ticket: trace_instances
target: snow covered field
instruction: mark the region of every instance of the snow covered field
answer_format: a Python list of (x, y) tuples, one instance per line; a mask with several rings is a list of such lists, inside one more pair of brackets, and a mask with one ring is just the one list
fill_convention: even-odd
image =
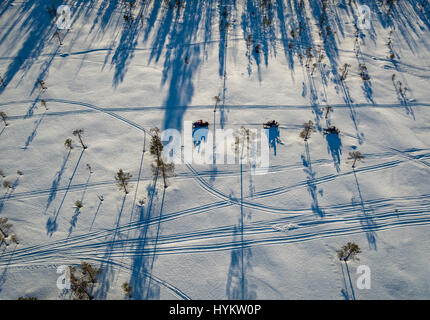
[[(0, 108), (9, 118), (0, 126), (0, 167), (11, 187), (0, 187), (0, 217), (8, 218), (19, 241), (0, 248), (0, 299), (16, 299), (21, 296), (43, 299), (70, 299), (72, 294), (57, 289), (57, 266), (88, 262), (102, 269), (93, 292), (96, 299), (124, 299), (121, 284), (129, 282), (135, 299), (430, 299), (430, 124), (430, 3), (422, 0), (396, 0), (392, 6), (387, 1), (371, 0), (227, 0), (137, 1), (131, 9), (121, 0), (75, 1), (2, 0), (0, 7)], [(208, 120), (210, 129), (262, 128), (265, 121), (277, 119), (280, 137), (271, 141), (269, 173), (252, 176), (249, 164), (175, 165), (176, 176), (169, 178), (166, 190), (162, 178), (154, 179), (149, 130), (154, 127), (183, 129), (183, 121)], [(72, 19), (71, 30), (59, 30), (47, 7), (52, 5), (69, 5)], [(347, 266), (336, 258), (336, 250), (351, 240), (361, 247), (360, 261), (349, 261)], [(119, 190), (114, 177), (119, 168), (133, 175), (128, 196)], [(357, 29), (354, 25), (361, 15), (357, 6), (367, 4), (371, 11), (371, 29)], [(371, 289), (359, 289), (356, 284), (360, 264), (371, 269)], [(316, 128), (306, 143), (299, 135), (304, 123), (311, 120)], [(359, 150), (365, 158), (353, 167), (348, 153)], [(72, 132), (83, 128), (84, 150)], [(323, 134), (323, 129), (335, 125), (341, 134)], [(73, 138), (73, 148), (70, 152), (63, 146), (66, 139)], [(214, 95), (222, 98), (214, 113)], [(84, 206), (78, 210), (73, 205), (78, 199)], [(326, 117), (326, 106), (333, 107)], [(129, 22), (123, 17), (131, 13)]]

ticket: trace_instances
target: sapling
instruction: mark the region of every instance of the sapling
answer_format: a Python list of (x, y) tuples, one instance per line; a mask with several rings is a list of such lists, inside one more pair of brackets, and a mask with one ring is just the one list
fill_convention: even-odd
[(307, 140), (310, 136), (311, 133), (316, 131), (315, 126), (311, 120), (310, 119), (307, 123), (303, 123), (303, 129), (300, 133), (300, 137), (304, 139), (304, 141), (308, 141)]
[(325, 119), (329, 118), (328, 117), (328, 114), (331, 112), (333, 112), (333, 107), (329, 105), (324, 108), (323, 109), (325, 113)]
[(341, 78), (341, 80), (346, 80), (348, 73), (348, 68), (352, 66), (351, 65), (347, 63), (346, 62), (343, 66), (343, 67), (340, 68), (340, 72), (342, 73)]
[(218, 105), (218, 104), (221, 100), (221, 98), (217, 95), (218, 96), (214, 96), (215, 104), (214, 111), (215, 113)]
[(349, 155), (348, 160), (353, 160), (352, 168), (355, 168), (355, 165), (357, 161), (362, 161), (364, 158), (360, 151), (352, 151), (354, 152), (349, 152)]
[(42, 99), (41, 102), (41, 104), (47, 111), (48, 109), (46, 100)]
[(64, 143), (65, 148), (68, 150), (72, 150), (73, 148), (72, 144), (72, 140), (71, 138), (67, 138)]
[(5, 112), (1, 111), (0, 114), (1, 119), (2, 117), (2, 121), (3, 121), (5, 126), (8, 126), (8, 123), (6, 121), (8, 118), (7, 114)]
[(168, 188), (167, 181), (167, 177), (174, 175), (174, 163), (167, 163), (162, 157), (163, 145), (159, 133), (160, 132), (158, 128), (152, 128), (151, 131), (153, 135), (151, 141), (150, 152), (155, 158), (155, 164), (152, 164), (153, 171), (155, 176), (160, 169), (163, 177), (164, 188)]
[(38, 80), (39, 88), (42, 90), (46, 90), (47, 88), (47, 87), (44, 80), (40, 79)]
[(353, 242), (349, 242), (345, 245), (341, 247), (341, 249), (337, 251), (337, 257), (342, 261), (346, 262), (351, 259), (352, 260), (359, 260), (358, 256), (361, 252), (361, 250), (358, 245)]
[(93, 172), (90, 164), (86, 164), (87, 168), (88, 169), (90, 174), (94, 173)]
[(118, 187), (126, 193), (124, 194), (128, 194), (129, 192), (127, 188), (129, 180), (131, 179), (132, 175), (129, 173), (123, 171), (123, 169), (119, 169), (119, 170), (115, 176), (115, 179), (117, 182)]
[(87, 146), (83, 143), (82, 136), (84, 132), (84, 130), (82, 129), (77, 129), (73, 131), (73, 135), (78, 136), (78, 137), (83, 149), (87, 149)]

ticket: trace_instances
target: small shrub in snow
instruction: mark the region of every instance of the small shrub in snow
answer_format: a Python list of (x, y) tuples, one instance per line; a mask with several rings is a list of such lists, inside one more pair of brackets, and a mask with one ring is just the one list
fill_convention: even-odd
[(6, 241), (6, 238), (8, 238), (8, 233), (10, 230), (12, 226), (13, 225), (8, 223), (8, 218), (6, 218), (0, 217), (0, 240), (1, 244), (3, 244), (8, 245)]
[(128, 282), (124, 282), (121, 287), (124, 292), (128, 297), (129, 298), (131, 298), (132, 294), (131, 295), (132, 289), (132, 288), (129, 284)]
[(6, 180), (2, 182), (4, 183), (2, 184), (4, 188), (9, 189), (13, 188), (12, 187), (12, 183), (9, 181)]
[(83, 207), (83, 203), (79, 200), (76, 200), (74, 204), (74, 205), (77, 209), (81, 209)]
[(65, 148), (69, 150), (72, 150), (73, 148), (72, 144), (72, 140), (71, 138), (67, 138), (64, 143)]

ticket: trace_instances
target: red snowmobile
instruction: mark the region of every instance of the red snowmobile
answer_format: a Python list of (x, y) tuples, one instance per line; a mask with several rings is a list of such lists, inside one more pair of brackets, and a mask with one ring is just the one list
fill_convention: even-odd
[(330, 126), (329, 128), (324, 128), (323, 131), (324, 134), (338, 134), (336, 135), (340, 134), (340, 130), (334, 126)]
[(203, 122), (203, 120), (199, 120), (193, 123), (193, 129), (200, 128), (206, 128), (210, 125), (209, 124), (208, 122)]
[(277, 121), (273, 120), (271, 121), (269, 121), (263, 124), (263, 126), (265, 129), (274, 127), (278, 128), (279, 127), (279, 123)]

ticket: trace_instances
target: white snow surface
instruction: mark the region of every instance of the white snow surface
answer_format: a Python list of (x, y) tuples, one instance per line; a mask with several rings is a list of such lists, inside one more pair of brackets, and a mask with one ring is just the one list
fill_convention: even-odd
[[(321, 29), (322, 1), (306, 0), (301, 10), (299, 0), (273, 0), (263, 7), (260, 0), (182, 1), (183, 6), (169, 8), (164, 1), (137, 1), (133, 11), (134, 21), (128, 24), (123, 20), (127, 10), (123, 1), (52, 1), (71, 7), (72, 29), (60, 32), (62, 46), (57, 39), (55, 22), (46, 10), (51, 1), (3, 0), (0, 5), (0, 74), (6, 86), (0, 88), (0, 111), (7, 113), (8, 126), (0, 126), (0, 168), (13, 188), (0, 188), (0, 217), (7, 217), (20, 243), (0, 247), (0, 299), (16, 299), (21, 296), (34, 296), (40, 299), (70, 299), (72, 294), (57, 289), (57, 266), (90, 262), (103, 270), (92, 292), (97, 299), (124, 299), (121, 283), (130, 282), (134, 299), (429, 299), (430, 224), (430, 53), (430, 7), (414, 0), (398, 0), (387, 15), (388, 6), (381, 1), (329, 0)], [(280, 124), (280, 140), (270, 147), (270, 171), (264, 175), (251, 176), (249, 164), (186, 165), (177, 164), (165, 190), (162, 179), (153, 180), (149, 130), (154, 127), (183, 129), (183, 121), (208, 120), (210, 129), (262, 128), (262, 123), (275, 118)], [(348, 261), (348, 268), (336, 258), (336, 250), (351, 240), (361, 247), (360, 261)], [(367, 4), (372, 11), (371, 29), (355, 31), (359, 4)], [(121, 168), (133, 175), (127, 197), (116, 186), (114, 175)], [(356, 267), (367, 264), (371, 271), (371, 289), (358, 289)], [(303, 122), (312, 120), (317, 127), (306, 144), (299, 136)], [(359, 150), (365, 158), (353, 168), (348, 153)], [(83, 150), (72, 131), (82, 128), (88, 149)], [(340, 136), (324, 135), (322, 130), (331, 124), (340, 129)], [(366, 65), (370, 80), (365, 82), (360, 76), (359, 64)], [(341, 81), (339, 69), (346, 63), (350, 65), (347, 78)], [(63, 145), (66, 138), (72, 138), (74, 147), (69, 154)], [(306, 68), (306, 51), (310, 47), (314, 56)], [(326, 119), (323, 108), (329, 104), (333, 110)], [(43, 79), (48, 89), (40, 90), (37, 80)], [(407, 89), (404, 95), (399, 93), (399, 80)], [(84, 207), (76, 211), (75, 200), (81, 200)], [(222, 99), (213, 113), (216, 94)], [(389, 37), (395, 58), (389, 58)]]

